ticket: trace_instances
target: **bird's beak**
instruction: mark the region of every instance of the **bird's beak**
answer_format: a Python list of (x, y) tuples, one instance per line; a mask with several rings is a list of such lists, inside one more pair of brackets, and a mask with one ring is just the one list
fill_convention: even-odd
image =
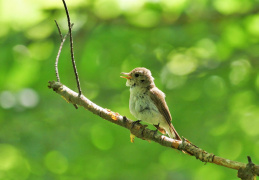
[(120, 73), (127, 76), (119, 76), (122, 78), (128, 79), (132, 79), (132, 76), (128, 73), (122, 73), (124, 72)]

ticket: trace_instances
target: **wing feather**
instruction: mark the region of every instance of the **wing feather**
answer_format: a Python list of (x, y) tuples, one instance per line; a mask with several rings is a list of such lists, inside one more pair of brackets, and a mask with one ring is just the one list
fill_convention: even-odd
[[(158, 109), (161, 114), (165, 117), (166, 122), (170, 125), (171, 123), (172, 118), (167, 105), (165, 100), (165, 96), (164, 93), (157, 88), (153, 88), (151, 89), (150, 90), (150, 95), (151, 99), (154, 103)], [(158, 98), (160, 97), (162, 96), (162, 98)]]
[[(163, 92), (158, 89), (158, 88), (155, 87), (150, 89), (150, 95), (151, 99), (154, 103), (158, 109), (159, 111), (164, 117), (170, 128), (171, 133), (174, 132), (176, 139), (181, 140), (180, 136), (179, 135), (175, 129), (171, 122), (172, 120), (172, 118), (165, 100), (165, 96)], [(159, 98), (160, 97), (162, 98)]]

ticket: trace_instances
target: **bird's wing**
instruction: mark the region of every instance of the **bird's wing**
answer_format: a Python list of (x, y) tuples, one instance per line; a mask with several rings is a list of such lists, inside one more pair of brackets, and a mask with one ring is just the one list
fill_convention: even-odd
[[(171, 123), (172, 118), (171, 116), (167, 105), (165, 100), (165, 96), (164, 93), (157, 88), (156, 87), (151, 89), (150, 90), (150, 95), (151, 99), (154, 103), (158, 109), (160, 113), (164, 116), (165, 119), (169, 126)], [(158, 98), (160, 97), (162, 96), (162, 98)]]
[[(176, 139), (181, 140), (181, 138), (175, 129), (171, 122), (172, 118), (165, 100), (165, 96), (163, 92), (158, 89), (158, 88), (155, 87), (150, 89), (150, 95), (151, 99), (154, 103), (158, 109), (159, 111), (164, 117), (170, 128), (171, 133), (173, 133), (174, 132)], [(159, 98), (159, 96), (162, 96), (162, 98)]]

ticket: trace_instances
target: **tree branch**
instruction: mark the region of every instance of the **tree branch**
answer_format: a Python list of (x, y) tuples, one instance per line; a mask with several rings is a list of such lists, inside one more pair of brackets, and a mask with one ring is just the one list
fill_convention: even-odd
[[(216, 156), (211, 153), (209, 153), (198, 147), (193, 144), (187, 140), (183, 138), (183, 141), (175, 140), (163, 135), (158, 134), (154, 131), (149, 129), (144, 125), (140, 124), (134, 124), (132, 120), (126, 118), (126, 117), (119, 114), (103, 108), (97, 105), (82, 95), (79, 98), (78, 94), (59, 82), (50, 81), (48, 87), (52, 89), (57, 93), (61, 95), (68, 103), (76, 104), (83, 107), (93, 113), (97, 115), (106, 120), (123, 127), (129, 129), (132, 134), (141, 139), (153, 141), (163, 146), (179, 150), (180, 151), (185, 152), (190, 155), (195, 157), (203, 162), (207, 162), (212, 163), (223, 166), (229, 168), (238, 170), (246, 168), (247, 164), (235, 161)], [(255, 175), (259, 176), (259, 166), (254, 165), (251, 171)]]

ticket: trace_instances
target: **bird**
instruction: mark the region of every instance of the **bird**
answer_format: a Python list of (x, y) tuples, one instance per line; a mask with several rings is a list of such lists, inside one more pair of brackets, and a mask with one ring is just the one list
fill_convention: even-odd
[(131, 113), (134, 117), (138, 119), (138, 120), (134, 122), (138, 122), (143, 121), (147, 123), (152, 124), (163, 134), (167, 133), (169, 137), (177, 140), (181, 140), (181, 138), (175, 129), (172, 123), (171, 124), (172, 118), (169, 109), (165, 100), (165, 94), (160, 90), (156, 86), (150, 70), (146, 68), (142, 67), (138, 67), (127, 73), (120, 73), (126, 76), (119, 76), (126, 79), (126, 86), (130, 87), (130, 91), (129, 108)]

